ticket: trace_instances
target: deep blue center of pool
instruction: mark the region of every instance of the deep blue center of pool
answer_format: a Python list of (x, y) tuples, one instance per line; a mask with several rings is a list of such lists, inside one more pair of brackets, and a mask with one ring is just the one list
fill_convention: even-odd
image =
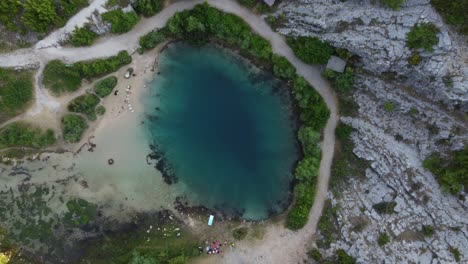
[(161, 55), (159, 73), (150, 84), (151, 93), (145, 99), (145, 112), (158, 118), (148, 118), (145, 123), (150, 136), (151, 143), (156, 145), (163, 153), (185, 191), (187, 198), (194, 203), (227, 213), (240, 213), (244, 219), (262, 219), (273, 213), (280, 212), (287, 206), (294, 163), (297, 159), (297, 151), (292, 119), (286, 87), (267, 73), (259, 70), (250, 63), (228, 50), (210, 45), (202, 47), (194, 47), (180, 43), (169, 45)]

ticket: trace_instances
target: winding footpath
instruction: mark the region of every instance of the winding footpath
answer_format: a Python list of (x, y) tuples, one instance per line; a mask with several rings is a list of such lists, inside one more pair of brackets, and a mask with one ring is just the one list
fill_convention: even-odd
[[(233, 250), (225, 253), (221, 260), (226, 263), (301, 263), (306, 254), (313, 239), (326, 197), (335, 145), (335, 130), (338, 120), (337, 100), (332, 89), (327, 81), (321, 76), (321, 72), (318, 66), (305, 64), (296, 57), (281, 35), (275, 33), (263, 19), (239, 5), (236, 1), (224, 0), (207, 0), (209, 4), (223, 11), (235, 14), (242, 18), (260, 35), (271, 42), (274, 53), (284, 56), (294, 65), (298, 74), (304, 77), (319, 93), (324, 99), (330, 110), (331, 114), (323, 133), (323, 141), (321, 145), (322, 157), (320, 164), (317, 189), (313, 206), (309, 216), (309, 220), (305, 227), (297, 232), (286, 229), (282, 224), (268, 224), (263, 240), (241, 243)], [(64, 29), (58, 29), (33, 48), (18, 50), (12, 53), (0, 54), (0, 67), (24, 67), (30, 65), (40, 65), (39, 70), (35, 78), (36, 94), (36, 104), (27, 114), (33, 115), (45, 109), (53, 110), (59, 108), (59, 103), (44, 90), (41, 84), (42, 70), (47, 62), (54, 59), (60, 59), (69, 63), (115, 55), (121, 50), (135, 50), (138, 46), (139, 37), (156, 28), (164, 27), (168, 19), (176, 12), (191, 8), (203, 0), (177, 2), (167, 7), (155, 16), (142, 20), (133, 30), (123, 35), (104, 37), (91, 47), (79, 48), (65, 48), (55, 45), (59, 42), (58, 35), (64, 34)], [(90, 8), (80, 11), (77, 16), (84, 17), (83, 12), (93, 12)], [(67, 23), (66, 27), (74, 29), (73, 23)], [(214, 262), (219, 263), (220, 259), (211, 258)], [(98, 4), (103, 1), (95, 0)], [(209, 263), (210, 259), (203, 259)]]

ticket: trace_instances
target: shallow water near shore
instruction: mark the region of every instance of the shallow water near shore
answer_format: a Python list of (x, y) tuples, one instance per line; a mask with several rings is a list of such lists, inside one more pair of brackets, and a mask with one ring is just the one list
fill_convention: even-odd
[(145, 125), (150, 141), (162, 152), (167, 163), (178, 180), (178, 184), (183, 186), (185, 197), (194, 205), (202, 205), (223, 213), (240, 215), (244, 218), (253, 220), (266, 218), (271, 214), (280, 212), (288, 205), (293, 166), (298, 156), (287, 90), (283, 83), (275, 79), (269, 74), (257, 68), (231, 51), (212, 45), (201, 47), (195, 47), (180, 43), (170, 44), (161, 55), (159, 63), (160, 72), (150, 84), (150, 91), (143, 101), (146, 116)]

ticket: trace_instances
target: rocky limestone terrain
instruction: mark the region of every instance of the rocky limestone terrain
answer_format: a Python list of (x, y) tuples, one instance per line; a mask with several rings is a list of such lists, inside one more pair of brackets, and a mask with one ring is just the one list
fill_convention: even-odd
[[(316, 36), (339, 48), (344, 48), (361, 57), (358, 65), (361, 69), (356, 76), (354, 98), (359, 107), (357, 116), (342, 116), (341, 121), (355, 128), (352, 137), (355, 147), (353, 152), (360, 158), (371, 162), (364, 180), (352, 179), (338, 196), (328, 192), (333, 204), (338, 205), (337, 220), (339, 228), (338, 240), (332, 243), (330, 248), (323, 251), (324, 255), (333, 255), (336, 249), (343, 248), (361, 263), (456, 263), (451, 249), (456, 248), (461, 254), (461, 263), (468, 263), (468, 225), (467, 212), (468, 202), (443, 192), (432, 174), (422, 167), (422, 160), (435, 151), (445, 153), (463, 148), (468, 140), (468, 127), (466, 115), (468, 108), (468, 66), (466, 37), (460, 36), (444, 24), (442, 19), (432, 8), (429, 0), (407, 0), (400, 11), (394, 11), (365, 0), (332, 1), (322, 0), (283, 1), (274, 15), (282, 18), (282, 24), (277, 30), (283, 34), (293, 36)], [(412, 52), (405, 46), (406, 34), (413, 25), (421, 22), (433, 22), (440, 30), (439, 43), (432, 52), (420, 51), (423, 61), (416, 67), (409, 65), (407, 61)], [(372, 206), (381, 202), (396, 202), (394, 214), (378, 214)], [(390, 237), (390, 242), (382, 247), (377, 244), (380, 233), (387, 233)], [(422, 234), (421, 229), (423, 225), (434, 227), (434, 234), (431, 238)], [(361, 227), (356, 229), (356, 219), (360, 219)], [(385, 103), (392, 105), (392, 110), (385, 109)]]

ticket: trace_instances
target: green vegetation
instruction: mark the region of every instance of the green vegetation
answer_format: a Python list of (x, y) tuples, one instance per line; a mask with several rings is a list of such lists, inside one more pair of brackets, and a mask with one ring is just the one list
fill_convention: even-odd
[(167, 39), (166, 32), (163, 30), (154, 30), (149, 33), (139, 38), (139, 45), (141, 46), (142, 50), (149, 50), (154, 48), (159, 44), (166, 40)]
[(325, 203), (322, 214), (320, 217), (317, 228), (320, 232), (321, 239), (317, 241), (318, 247), (323, 248), (328, 248), (332, 242), (336, 240), (338, 232), (337, 213), (339, 208), (336, 206), (334, 207), (329, 199)]
[(74, 143), (80, 141), (81, 137), (83, 133), (87, 128), (88, 126), (85, 119), (78, 115), (74, 114), (66, 114), (62, 119), (62, 129), (64, 141), (68, 143)]
[(296, 75), (296, 70), (288, 60), (284, 57), (274, 54), (273, 54), (271, 58), (271, 59), (273, 66), (273, 71), (274, 75), (280, 78), (287, 79), (293, 79)]
[(406, 1), (404, 0), (380, 0), (383, 4), (387, 6), (396, 11), (400, 9), (401, 5)]
[(110, 76), (106, 78), (97, 82), (94, 86), (94, 90), (97, 95), (102, 98), (108, 96), (112, 91), (117, 84), (117, 77), (113, 76)]
[(379, 246), (381, 247), (390, 242), (390, 237), (385, 233), (381, 233), (378, 238), (378, 242), (377, 240)]
[(134, 12), (133, 11), (125, 13), (120, 9), (115, 10), (104, 13), (101, 15), (103, 20), (108, 22), (111, 23), (111, 32), (117, 34), (121, 34), (129, 31), (138, 23), (139, 19), (138, 15)]
[(393, 201), (391, 202), (381, 202), (373, 205), (373, 209), (378, 213), (382, 215), (383, 214), (391, 214), (395, 213), (394, 209), (397, 204), (397, 203)]
[(355, 258), (354, 258), (346, 253), (343, 249), (339, 249), (336, 251), (337, 257), (337, 261), (334, 263), (341, 264), (355, 264), (356, 262)]
[(427, 225), (423, 225), (421, 230), (424, 236), (427, 237), (432, 237), (434, 234), (434, 230), (433, 226)]
[(54, 144), (56, 140), (54, 133), (50, 128), (44, 132), (42, 129), (34, 127), (28, 124), (20, 122), (17, 122), (9, 124), (0, 130), (0, 148), (15, 147), (21, 147), (40, 148), (48, 146)]
[(421, 63), (422, 59), (419, 53), (420, 52), (414, 51), (408, 59), (408, 63), (413, 66), (419, 65)]
[(160, 12), (163, 6), (164, 2), (163, 0), (136, 0), (133, 5), (133, 7), (138, 14), (141, 14), (146, 17), (152, 16)]
[(29, 0), (21, 1), (15, 0), (2, 0), (0, 3), (0, 22), (4, 23), (10, 31), (19, 31), (26, 33), (28, 29), (40, 33), (45, 33), (52, 28), (57, 26), (61, 26), (65, 24), (67, 20), (82, 8), (88, 4), (88, 0)]
[(90, 28), (86, 26), (81, 28), (76, 27), (72, 33), (69, 40), (72, 45), (75, 46), (88, 46), (92, 45), (92, 44), (97, 37), (98, 35), (94, 32), (89, 29)]
[(442, 188), (443, 189), (453, 195), (460, 193), (463, 189), (468, 191), (468, 148), (466, 145), (465, 148), (461, 150), (453, 152), (450, 157), (445, 159), (441, 157), (439, 153), (435, 153), (424, 160), (423, 165), (424, 168), (430, 170), (435, 176)]
[(63, 221), (66, 226), (73, 227), (80, 227), (86, 225), (91, 221), (95, 219), (97, 215), (97, 206), (82, 199), (75, 199), (67, 202), (66, 205), (68, 212), (66, 212), (64, 216)]
[(12, 116), (17, 115), (23, 111), (26, 107), (33, 99), (33, 77), (31, 71), (18, 71), (11, 69), (6, 69), (0, 68), (0, 112), (8, 116)]
[(98, 106), (97, 106), (95, 111), (97, 115), (101, 116), (105, 114), (106, 110), (104, 106), (100, 105)]
[(452, 254), (457, 262), (460, 262), (461, 258), (461, 254), (457, 248), (451, 246), (450, 245), (449, 250)]
[(326, 69), (323, 74), (324, 76), (332, 82), (334, 88), (339, 92), (344, 93), (348, 93), (352, 91), (354, 87), (354, 73), (352, 68), (351, 67), (347, 67), (344, 73), (339, 73), (329, 69)]
[(395, 105), (391, 102), (388, 101), (384, 103), (384, 110), (388, 112), (390, 112), (394, 111), (395, 106), (393, 106)]
[(115, 71), (124, 65), (129, 64), (132, 60), (130, 55), (125, 51), (120, 51), (116, 56), (112, 56), (105, 59), (100, 59), (83, 62), (78, 62), (71, 65), (68, 65), (58, 60), (51, 60), (46, 66), (44, 70), (44, 78), (43, 82), (46, 88), (51, 90), (54, 94), (59, 95), (62, 93), (76, 91), (81, 85), (81, 80), (85, 78), (90, 79), (98, 77)]
[(296, 38), (288, 37), (287, 40), (288, 45), (291, 47), (297, 57), (303, 61), (310, 64), (325, 64), (331, 56), (333, 54), (334, 50), (332, 46), (316, 37), (298, 37)]
[(248, 228), (246, 227), (240, 227), (235, 229), (234, 229), (232, 233), (234, 238), (238, 240), (242, 240), (243, 239), (247, 236), (248, 232)]
[(468, 5), (466, 0), (449, 0), (451, 1), (443, 0), (431, 0), (432, 5), (441, 15), (446, 23), (453, 25), (458, 29), (460, 33), (464, 34), (468, 34)]
[(406, 43), (407, 47), (411, 49), (415, 49), (422, 48), (427, 51), (433, 51), (433, 46), (439, 44), (439, 39), (436, 35), (439, 33), (439, 29), (435, 25), (431, 23), (423, 23), (414, 25), (412, 29), (407, 33), (406, 38), (407, 38)]
[(309, 253), (309, 256), (316, 261), (320, 263), (321, 263), (322, 257), (322, 255), (320, 251), (316, 248), (312, 249)]
[(415, 108), (411, 108), (408, 112), (409, 114), (414, 116), (415, 115), (419, 114), (419, 111)]
[(99, 104), (100, 100), (96, 95), (92, 94), (87, 94), (78, 97), (71, 101), (69, 105), (68, 106), (68, 110), (72, 112), (81, 113), (86, 115), (88, 119), (92, 121), (96, 120), (96, 115), (95, 110), (97, 105)]

